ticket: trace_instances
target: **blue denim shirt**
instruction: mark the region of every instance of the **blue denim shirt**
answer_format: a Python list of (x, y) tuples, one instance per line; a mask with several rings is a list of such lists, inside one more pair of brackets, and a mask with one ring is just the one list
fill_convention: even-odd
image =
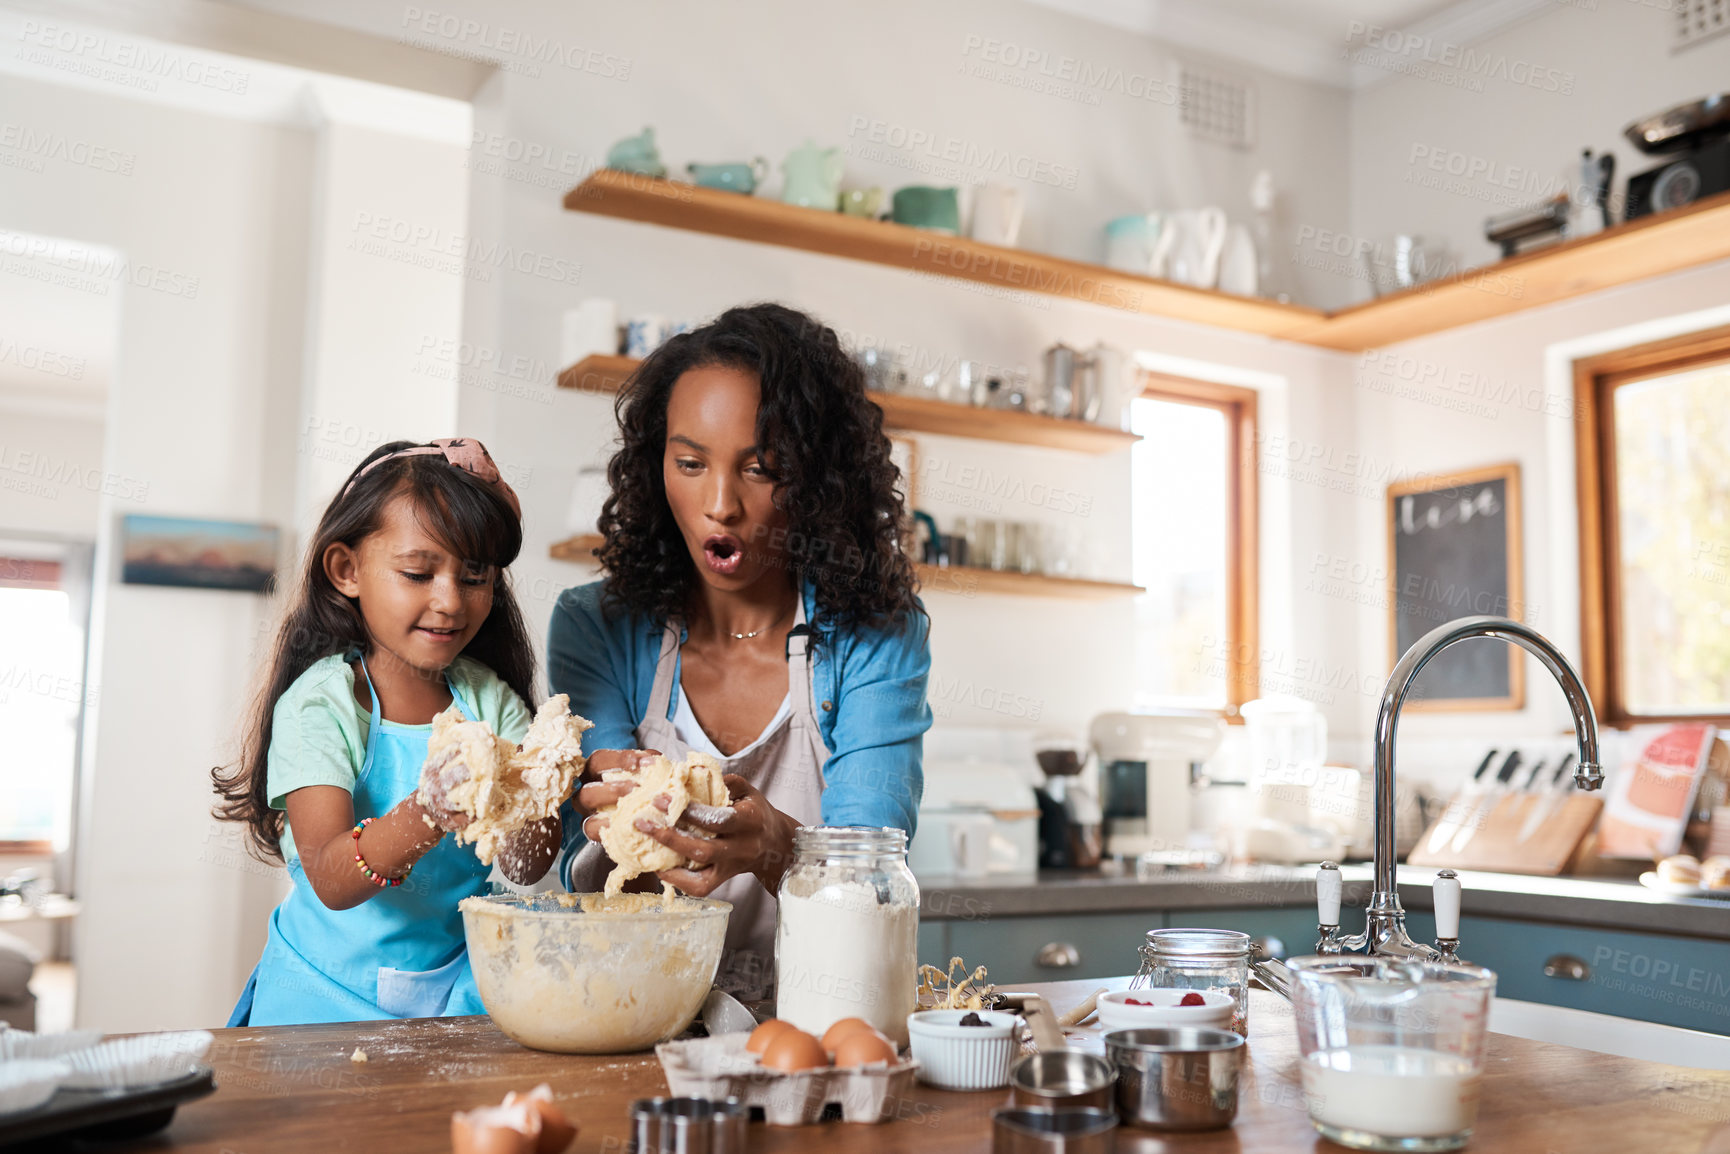
[[(824, 767), (821, 812), (824, 824), (902, 828), (912, 837), (923, 786), (921, 743), (934, 718), (926, 696), (930, 663), (928, 619), (921, 615), (899, 629), (820, 630), (813, 649), (812, 686), (820, 734), (830, 754)], [(640, 614), (609, 611), (602, 606), (602, 582), (566, 589), (555, 606), (548, 633), (548, 675), (551, 692), (569, 694), (571, 710), (595, 722), (582, 741), (585, 755), (601, 749), (634, 749), (635, 729), (647, 710), (665, 625)], [(581, 826), (568, 802), (564, 814), (564, 852), (558, 875), (568, 887), (568, 866), (583, 841)], [(807, 620), (817, 615), (812, 588), (804, 590)], [(677, 708), (680, 686), (675, 679), (668, 716)]]

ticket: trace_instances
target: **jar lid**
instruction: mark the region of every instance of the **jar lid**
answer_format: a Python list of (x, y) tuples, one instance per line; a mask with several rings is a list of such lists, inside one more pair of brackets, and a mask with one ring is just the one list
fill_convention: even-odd
[(1146, 931), (1147, 947), (1157, 954), (1176, 957), (1246, 956), (1250, 949), (1250, 935), (1237, 931), (1206, 928), (1170, 928)]
[(796, 853), (817, 855), (830, 854), (905, 854), (907, 839), (905, 831), (895, 827), (836, 826), (806, 826), (794, 830), (794, 848)]

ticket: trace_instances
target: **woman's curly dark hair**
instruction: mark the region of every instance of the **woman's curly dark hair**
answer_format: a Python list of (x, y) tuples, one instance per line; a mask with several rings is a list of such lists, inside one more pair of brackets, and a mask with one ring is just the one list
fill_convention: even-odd
[(901, 547), (906, 516), (900, 471), (890, 459), (890, 443), (882, 428), (882, 410), (867, 397), (861, 368), (843, 349), (834, 330), (806, 314), (776, 303), (731, 308), (710, 324), (670, 339), (642, 363), (615, 402), (622, 443), (607, 466), (611, 491), (597, 525), (605, 541), (596, 553), (606, 573), (606, 596), (613, 605), (663, 620), (685, 615), (697, 573), (666, 496), (663, 475), (669, 397), (678, 378), (695, 367), (724, 366), (755, 374), (761, 383), (756, 439), (775, 484), (775, 501), (788, 514), (787, 555), (796, 579), (808, 579), (815, 587), (818, 629), (899, 624), (920, 613), (914, 569)]

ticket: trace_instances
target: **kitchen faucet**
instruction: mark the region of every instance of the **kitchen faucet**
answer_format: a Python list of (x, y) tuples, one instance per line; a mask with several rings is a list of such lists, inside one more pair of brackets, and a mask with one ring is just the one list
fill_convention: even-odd
[(1340, 935), (1341, 876), (1337, 864), (1323, 861), (1317, 875), (1319, 954), (1326, 955), (1355, 951), (1427, 961), (1457, 961), (1461, 885), (1454, 870), (1439, 870), (1433, 887), (1437, 938), (1433, 948), (1412, 940), (1406, 931), (1404, 911), (1397, 895), (1394, 826), (1394, 758), (1397, 723), (1412, 681), (1430, 659), (1455, 642), (1476, 637), (1496, 638), (1518, 644), (1538, 658), (1560, 684), (1574, 720), (1579, 750), (1574, 783), (1587, 792), (1600, 788), (1604, 779), (1599, 763), (1597, 726), (1593, 707), (1575, 670), (1549, 641), (1524, 624), (1493, 616), (1472, 616), (1454, 620), (1432, 630), (1408, 649), (1395, 666), (1382, 693), (1377, 721), (1374, 772), (1374, 885), (1363, 933)]

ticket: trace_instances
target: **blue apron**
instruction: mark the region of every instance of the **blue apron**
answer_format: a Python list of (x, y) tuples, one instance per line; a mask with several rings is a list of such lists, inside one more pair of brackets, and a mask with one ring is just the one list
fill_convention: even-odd
[[(356, 907), (339, 911), (328, 909), (312, 890), (297, 857), (286, 864), (295, 888), (271, 915), (266, 947), (227, 1025), (232, 1026), (316, 1023), (484, 1013), (467, 959), (459, 900), (485, 891), (489, 868), (479, 862), (472, 847), (459, 847), (453, 838), (445, 838), (418, 860), (400, 886), (384, 889)], [(355, 817), (381, 816), (418, 788), (432, 726), (408, 726), (384, 720), (363, 661), (372, 704), (365, 758), (353, 795)], [(452, 684), (453, 698), (466, 718), (479, 716)]]

